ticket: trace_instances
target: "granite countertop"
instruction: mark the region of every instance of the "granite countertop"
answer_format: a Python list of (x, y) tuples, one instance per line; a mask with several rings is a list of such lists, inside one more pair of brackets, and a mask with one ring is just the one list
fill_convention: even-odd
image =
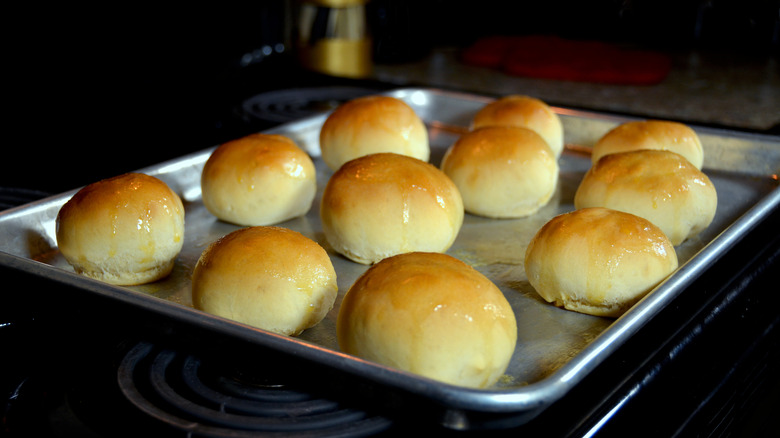
[(524, 94), (539, 98), (552, 105), (564, 106), (652, 118), (670, 119), (696, 124), (777, 134), (780, 127), (780, 63), (776, 57), (727, 54), (683, 53), (671, 55), (672, 62), (670, 71), (662, 82), (654, 85), (620, 85), (578, 82), (514, 76), (496, 69), (467, 65), (459, 60), (459, 50), (454, 48), (437, 48), (422, 60), (400, 64), (376, 65), (372, 75), (374, 79), (405, 86), (426, 86), (460, 90), (489, 95)]

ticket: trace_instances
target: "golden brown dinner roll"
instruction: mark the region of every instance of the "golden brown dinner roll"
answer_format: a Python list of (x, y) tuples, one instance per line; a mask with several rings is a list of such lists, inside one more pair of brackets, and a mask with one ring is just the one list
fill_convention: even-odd
[(587, 171), (576, 192), (574, 200), (575, 208), (604, 207), (627, 212), (643, 217), (658, 226), (669, 238), (674, 245), (678, 245), (688, 238), (696, 235), (708, 226), (715, 216), (717, 205), (716, 189), (708, 177), (682, 156), (672, 152), (659, 150), (639, 150), (605, 155)]
[(526, 250), (525, 269), (530, 285), (547, 301), (570, 310), (598, 316), (617, 317), (645, 295), (678, 267), (678, 260), (674, 247), (662, 231), (647, 220), (631, 214), (603, 208), (586, 208), (557, 216), (546, 223), (535, 235)]
[(290, 139), (285, 136), (257, 133), (222, 144), (211, 154), (202, 171), (201, 184), (203, 203), (210, 212), (223, 221), (245, 226), (271, 225), (306, 214), (310, 209), (317, 189), (315, 167), (311, 158)]
[(184, 236), (184, 209), (181, 199), (162, 181), (155, 177), (139, 173), (129, 173), (93, 183), (82, 188), (60, 209), (56, 219), (56, 233), (59, 250), (77, 273), (109, 283), (119, 285), (135, 285), (155, 281), (165, 277), (171, 272), (175, 260), (182, 248)]
[(379, 95), (356, 98), (341, 105), (328, 116), (321, 129), (320, 136), (320, 148), (323, 161), (334, 171), (346, 162), (364, 155), (383, 152), (389, 152), (413, 157), (427, 162), (430, 156), (430, 149), (427, 129), (422, 121), (410, 106), (401, 100), (393, 97)]
[(693, 164), (696, 168), (701, 169), (703, 164), (703, 149), (699, 138), (693, 129), (684, 124), (676, 122), (656, 120), (646, 120), (627, 122), (619, 125), (608, 132), (597, 141), (592, 150), (592, 162), (596, 163), (601, 157), (612, 153), (643, 149), (668, 150), (680, 154)]
[(472, 121), (471, 128), (476, 129), (486, 126), (516, 126), (531, 129), (541, 136), (548, 144), (556, 157), (561, 155), (564, 145), (564, 135), (562, 123), (558, 115), (543, 101), (532, 97), (521, 95), (509, 95), (496, 100), (488, 104), (478, 111)]
[(442, 171), (451, 178), (461, 193), (465, 210), (476, 215), (495, 218), (513, 218), (531, 215), (549, 202), (557, 186), (559, 167), (555, 156), (543, 139), (531, 129), (505, 126), (482, 127), (463, 135), (447, 150), (441, 164)]
[(245, 228), (234, 231), (213, 242), (200, 256), (192, 275), (192, 301), (195, 308), (223, 317), (280, 334), (294, 336), (320, 322), (333, 306), (337, 295), (337, 279), (335, 270), (325, 250), (316, 242), (297, 232), (285, 228), (269, 226), (258, 226)]
[(337, 252), (358, 263), (371, 264), (390, 256), (413, 251), (444, 252), (452, 245), (462, 225), (464, 214), (462, 199), (456, 186), (447, 176), (433, 165), (411, 157), (390, 153), (382, 153), (364, 156), (348, 162), (332, 175), (324, 189), (320, 213), (323, 231), (329, 243)]
[(516, 320), (512, 309), (501, 291), (486, 277), (465, 263), (446, 254), (414, 252), (391, 257), (374, 265), (357, 280), (344, 297), (337, 320), (337, 335), (340, 348), (344, 352), (361, 358), (451, 384), (479, 388), (493, 385), (505, 371), (513, 354), (517, 338)]

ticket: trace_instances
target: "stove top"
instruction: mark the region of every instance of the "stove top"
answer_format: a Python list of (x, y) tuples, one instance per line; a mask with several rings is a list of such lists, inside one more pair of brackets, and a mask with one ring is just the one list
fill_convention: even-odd
[(314, 115), (322, 114), (333, 110), (345, 101), (370, 94), (375, 94), (377, 89), (368, 87), (348, 86), (316, 86), (312, 87), (292, 88), (273, 90), (259, 93), (242, 102), (241, 107), (246, 118), (269, 123), (284, 123), (302, 119)]
[(89, 352), (79, 351), (79, 356), (70, 358), (78, 363), (62, 364), (54, 370), (36, 365), (19, 378), (3, 408), (3, 432), (8, 436), (115, 436), (203, 436), (218, 437), (265, 436), (288, 436), (357, 437), (383, 435), (399, 428), (390, 419), (295, 386), (289, 382), (280, 382), (266, 376), (262, 370), (239, 370), (212, 358), (204, 361), (198, 356), (144, 341), (134, 343), (120, 342), (113, 345), (113, 353), (98, 347)]
[[(124, 332), (96, 334), (93, 321), (86, 327), (50, 309), (42, 311), (29, 297), (1, 297), (3, 302), (0, 313), (0, 338), (13, 354), (4, 360), (10, 369), (2, 383), (7, 400), (3, 407), (3, 431), (10, 436), (133, 436), (151, 431), (174, 436), (290, 436), (372, 436), (400, 428), (396, 422), (361, 408), (348, 405), (276, 377), (265, 370), (224, 363), (160, 345), (155, 341), (133, 339)], [(381, 88), (361, 85), (324, 85), (307, 79), (308, 86), (263, 90), (233, 106), (216, 126), (214, 139), (229, 139), (305, 117), (330, 111), (346, 100), (376, 92)], [(0, 210), (21, 205), (54, 194), (37, 188), (25, 188), (23, 178), (18, 186), (0, 186)], [(94, 303), (85, 302), (80, 310), (90, 315)], [(73, 301), (62, 306), (74, 306)]]
[(242, 434), (277, 433), (289, 436), (299, 434), (316, 434), (320, 436), (360, 436), (375, 435), (390, 428), (390, 419), (368, 413), (298, 388), (292, 383), (277, 381), (262, 369), (242, 370), (213, 361), (203, 361), (196, 356), (146, 343), (139, 343), (129, 350), (120, 363), (118, 369), (118, 385), (123, 395), (138, 409), (166, 426), (179, 431), (200, 435), (219, 436), (238, 436)]
[[(365, 436), (444, 432), (434, 419), (422, 423), (332, 394), (323, 394), (264, 368), (255, 368), (259, 361), (237, 362), (192, 351), (168, 340), (177, 337), (174, 329), (162, 327), (158, 336), (136, 336), (137, 316), (121, 314), (121, 310), (66, 294), (72, 291), (52, 290), (29, 279), (23, 279), (24, 290), (0, 293), (0, 343), (6, 353), (0, 363), (6, 370), (0, 385), (3, 397), (1, 434), (12, 436), (133, 436), (153, 432), (173, 436)], [(760, 291), (753, 296), (741, 291), (715, 293), (723, 286), (704, 285), (702, 297), (726, 295), (721, 304), (713, 299), (713, 311), (702, 312), (703, 320), (680, 316), (684, 328), (666, 333), (669, 340), (655, 350), (618, 355), (612, 364), (576, 391), (575, 398), (566, 401), (523, 430), (561, 436), (594, 433), (608, 423), (633, 427), (648, 411), (667, 412), (655, 402), (634, 402), (643, 393), (665, 396), (683, 426), (658, 421), (651, 430), (687, 430), (711, 412), (724, 412), (700, 407), (723, 399), (704, 385), (688, 389), (685, 385), (705, 374), (695, 356), (680, 354), (695, 344), (699, 353), (716, 344), (718, 357), (735, 358), (750, 364), (755, 359), (724, 343), (724, 334), (750, 322), (742, 337), (761, 336), (767, 338), (756, 351), (776, 351), (780, 320), (769, 310), (776, 309), (778, 298)], [(347, 99), (388, 89), (389, 85), (358, 81), (345, 81), (297, 72), (272, 85), (268, 80), (248, 94), (231, 96), (214, 123), (187, 137), (198, 137), (202, 148), (303, 117), (328, 111)], [(50, 170), (42, 166), (39, 173), (26, 172), (11, 185), (0, 184), (0, 209), (18, 205), (75, 187), (98, 173), (117, 175), (122, 166), (105, 164), (96, 174), (90, 166), (75, 171), (80, 178), (69, 179), (61, 170), (49, 184), (39, 184)], [(772, 372), (780, 361), (777, 354), (757, 355), (769, 371), (750, 387), (773, 381)], [(171, 157), (194, 151), (191, 142), (170, 143), (164, 153)], [(665, 374), (672, 376), (670, 382), (649, 391), (644, 387), (661, 379)], [(729, 362), (708, 368), (715, 380), (723, 368), (740, 364)], [(687, 399), (696, 396), (705, 399), (698, 408)], [(690, 391), (686, 396), (667, 397), (685, 387)], [(709, 329), (724, 313), (731, 319)], [(659, 334), (650, 332), (646, 346), (656, 342)], [(773, 247), (775, 267), (778, 263), (777, 236)], [(162, 161), (158, 156), (149, 156), (147, 165)], [(690, 418), (681, 418), (683, 411), (694, 409)], [(38, 305), (42, 298), (49, 303), (44, 310)], [(126, 167), (137, 164), (131, 160), (119, 163)], [(669, 363), (680, 356), (686, 363)], [(708, 341), (695, 340), (706, 332)], [(716, 424), (715, 431), (731, 429)], [(730, 347), (737, 353), (724, 355)], [(735, 385), (720, 385), (728, 391)], [(744, 375), (733, 370), (729, 376)], [(6, 279), (12, 273), (0, 272)]]

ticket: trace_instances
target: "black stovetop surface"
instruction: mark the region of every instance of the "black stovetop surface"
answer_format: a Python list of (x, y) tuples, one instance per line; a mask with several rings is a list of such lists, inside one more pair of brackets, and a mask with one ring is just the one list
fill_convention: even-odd
[[(639, 332), (630, 347), (621, 348), (565, 398), (528, 424), (492, 432), (536, 436), (767, 436), (776, 434), (772, 414), (780, 404), (780, 296), (777, 292), (780, 240), (776, 231), (779, 213), (775, 211), (770, 220), (721, 260), (715, 274), (703, 279)], [(199, 436), (192, 431), (215, 432), (219, 429), (197, 429), (198, 419), (190, 413), (176, 412), (189, 424), (181, 429), (141, 410), (123, 393), (121, 364), (137, 349), (152, 348), (151, 357), (173, 357), (173, 362), (191, 361), (224, 371), (223, 361), (177, 341), (176, 328), (141, 330), (147, 317), (118, 309), (72, 291), (64, 291), (4, 269), (5, 286), (0, 296), (0, 343), (2, 347), (0, 393), (3, 415), (2, 432), (11, 436), (128, 436), (152, 430), (175, 436)], [(51, 102), (55, 115), (27, 130), (27, 141), (10, 150), (6, 168), (0, 177), (0, 202), (4, 208), (79, 187), (98, 179), (147, 166), (279, 124), (281, 120), (261, 120), (241, 110), (241, 101), (265, 92), (301, 88), (320, 90), (336, 87), (371, 90), (391, 89), (389, 84), (328, 77), (294, 68), (286, 58), (256, 68), (219, 72), (219, 80), (208, 86), (199, 75), (170, 86), (171, 81), (146, 87), (140, 85), (111, 87), (112, 92), (80, 102), (74, 100)], [(359, 416), (365, 429), (349, 429), (357, 435), (380, 433), (392, 436), (417, 431), (444, 433), (433, 420), (416, 418), (413, 412), (389, 410), (371, 400), (340, 400), (340, 394), (314, 394), (312, 398)], [(216, 376), (241, 383), (245, 373), (234, 370)], [(302, 389), (282, 383), (281, 388), (295, 394)], [(325, 109), (320, 101), (314, 108)]]
[[(415, 432), (458, 435), (484, 434), (484, 430), (458, 432), (442, 429), (434, 418), (421, 418), (401, 407), (387, 408), (384, 400), (325, 392), (298, 384), (296, 379), (274, 367), (271, 359), (251, 357), (217, 355), (190, 342), (187, 329), (155, 321), (152, 316), (33, 278), (27, 278), (3, 268), (2, 277), (18, 287), (6, 288), (0, 298), (0, 344), (3, 348), (0, 394), (3, 434), (9, 436), (135, 436), (141, 433), (168, 436), (239, 436), (260, 432), (285, 436), (395, 436)], [(567, 395), (530, 422), (520, 425), (495, 423), (490, 430), (493, 435), (566, 436), (777, 436), (773, 414), (780, 405), (780, 323), (777, 269), (780, 264), (780, 239), (773, 230), (780, 214), (776, 211), (770, 221), (718, 262), (714, 274), (698, 282), (637, 333), (630, 344), (618, 350)], [(171, 401), (167, 394), (180, 394), (184, 401)], [(258, 405), (272, 405), (272, 412), (260, 411)], [(282, 428), (291, 421), (294, 429)]]

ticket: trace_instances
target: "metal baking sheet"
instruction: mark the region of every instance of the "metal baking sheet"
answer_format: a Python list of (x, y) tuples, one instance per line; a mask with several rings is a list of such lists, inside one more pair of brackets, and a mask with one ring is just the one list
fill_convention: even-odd
[[(335, 337), (336, 318), (342, 296), (367, 267), (349, 261), (331, 250), (322, 234), (318, 212), (321, 193), (331, 173), (319, 158), (318, 134), (326, 115), (305, 119), (266, 131), (289, 136), (316, 160), (319, 192), (308, 215), (279, 224), (296, 230), (318, 242), (329, 251), (338, 275), (339, 295), (335, 307), (319, 325), (294, 338), (280, 336), (192, 309), (190, 275), (199, 256), (208, 244), (238, 227), (219, 221), (206, 210), (200, 199), (200, 172), (213, 148), (140, 170), (160, 178), (181, 196), (186, 208), (185, 244), (172, 273), (167, 279), (151, 284), (133, 287), (112, 286), (77, 275), (58, 252), (55, 235), (55, 218), (60, 207), (76, 190), (0, 213), (0, 263), (153, 311), (173, 319), (197, 324), (219, 333), (295, 355), (304, 366), (326, 366), (420, 400), (427, 401), (444, 411), (442, 423), (453, 428), (470, 428), (470, 414), (507, 415), (522, 423), (561, 397), (612, 352), (679, 293), (758, 222), (780, 204), (777, 176), (780, 165), (780, 142), (779, 138), (694, 127), (705, 148), (704, 170), (716, 186), (719, 202), (715, 221), (700, 235), (676, 248), (681, 265), (671, 277), (619, 319), (595, 317), (560, 309), (542, 301), (527, 282), (522, 264), (526, 247), (532, 236), (550, 217), (573, 210), (573, 194), (590, 165), (589, 149), (601, 135), (627, 118), (555, 107), (564, 125), (566, 148), (560, 159), (560, 177), (557, 191), (551, 202), (534, 216), (520, 219), (488, 219), (466, 214), (462, 229), (449, 253), (481, 270), (501, 288), (517, 314), (518, 344), (506, 374), (495, 387), (482, 390), (468, 389), (437, 382), (340, 354)], [(432, 150), (431, 163), (438, 165), (445, 151), (466, 129), (474, 113), (492, 98), (433, 89), (404, 88), (385, 93), (407, 101), (428, 125)]]

